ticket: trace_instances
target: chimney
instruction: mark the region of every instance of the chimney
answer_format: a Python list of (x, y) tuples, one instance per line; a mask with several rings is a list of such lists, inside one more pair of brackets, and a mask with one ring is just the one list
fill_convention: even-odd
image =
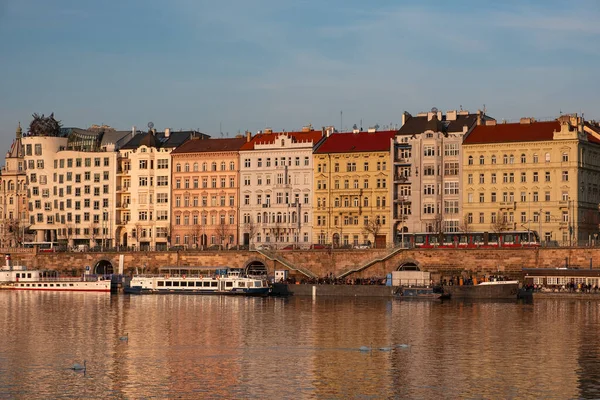
[(407, 113), (409, 112), (404, 111), (402, 115), (402, 122), (401, 127), (405, 125), (406, 121), (407, 121), (411, 118), (411, 114)]
[(482, 115), (481, 110), (478, 110), (477, 113), (477, 125), (481, 125), (482, 121)]
[(322, 128), (322, 136), (323, 138), (326, 134), (326, 130), (324, 126)]
[(132, 137), (134, 137), (136, 133), (136, 127), (134, 126), (132, 126)]
[(251, 140), (251, 138), (252, 136), (250, 131), (246, 131), (246, 142), (250, 142)]
[(170, 128), (165, 128), (164, 135), (166, 138), (170, 137)]

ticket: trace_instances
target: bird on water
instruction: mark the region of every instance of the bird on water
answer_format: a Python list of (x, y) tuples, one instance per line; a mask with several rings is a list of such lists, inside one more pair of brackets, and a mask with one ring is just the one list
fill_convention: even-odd
[(86, 360), (84, 360), (83, 363), (83, 365), (78, 363), (73, 364), (70, 368), (71, 370), (78, 371), (85, 371), (86, 369)]

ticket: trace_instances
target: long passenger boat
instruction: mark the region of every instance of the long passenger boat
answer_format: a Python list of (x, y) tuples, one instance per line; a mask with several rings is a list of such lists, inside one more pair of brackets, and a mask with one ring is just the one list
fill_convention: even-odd
[(77, 291), (88, 292), (111, 292), (111, 280), (110, 276), (84, 275), (81, 277), (60, 277), (55, 271), (33, 270), (28, 270), (25, 266), (17, 265), (10, 265), (10, 258), (6, 257), (6, 265), (0, 268), (0, 289), (9, 290), (44, 291), (68, 291), (73, 292)]
[(158, 275), (137, 274), (132, 277), (128, 286), (124, 288), (124, 293), (135, 294), (180, 294), (223, 295), (265, 296), (269, 294), (270, 288), (269, 282), (263, 277), (256, 277), (244, 275), (240, 269), (209, 267), (188, 267), (161, 267)]

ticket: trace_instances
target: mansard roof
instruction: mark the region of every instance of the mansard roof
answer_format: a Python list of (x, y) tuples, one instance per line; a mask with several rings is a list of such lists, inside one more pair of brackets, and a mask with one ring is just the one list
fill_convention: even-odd
[(198, 131), (190, 130), (186, 131), (151, 132), (137, 132), (125, 145), (120, 148), (125, 149), (135, 149), (144, 146), (158, 148), (176, 148), (184, 143), (188, 140), (194, 137), (210, 138), (210, 136)]
[(468, 136), (464, 139), (463, 144), (477, 144), (494, 143), (517, 142), (546, 141), (552, 141), (554, 136), (554, 132), (561, 129), (559, 121), (555, 120), (550, 121), (523, 123), (505, 123), (493, 125), (479, 125), (474, 128)]
[(333, 133), (322, 142), (314, 152), (315, 154), (338, 153), (369, 152), (384, 151), (389, 151), (391, 145), (391, 141), (395, 136), (397, 131), (393, 131), (357, 132)]
[(307, 143), (311, 142), (314, 147), (324, 135), (322, 131), (309, 130), (307, 131), (281, 132), (261, 132), (252, 137), (248, 142), (246, 137), (246, 143), (242, 146), (241, 150), (254, 150), (257, 144), (273, 144), (281, 135), (285, 135), (290, 138), (295, 143), (305, 142)]
[[(440, 121), (435, 113), (430, 120), (427, 115), (409, 116), (403, 125), (398, 131), (398, 135), (407, 135), (420, 134), (429, 130), (436, 132), (452, 133), (453, 132), (462, 132), (464, 126), (471, 127), (477, 123), (477, 114), (471, 113), (457, 113), (455, 120), (449, 120), (446, 114), (442, 116)], [(482, 114), (482, 119), (490, 119), (483, 114)]]
[(238, 152), (242, 146), (246, 142), (246, 138), (222, 138), (208, 139), (194, 138), (187, 141), (173, 151), (172, 154), (174, 154), (208, 152)]

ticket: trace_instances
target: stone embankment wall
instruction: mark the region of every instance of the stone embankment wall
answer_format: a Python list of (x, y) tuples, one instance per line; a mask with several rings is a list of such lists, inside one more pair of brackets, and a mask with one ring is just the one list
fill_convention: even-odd
[[(449, 276), (458, 274), (463, 271), (475, 275), (503, 274), (513, 277), (520, 276), (522, 268), (550, 268), (563, 267), (567, 264), (572, 267), (589, 268), (591, 262), (594, 268), (600, 268), (600, 248), (561, 248), (545, 249), (540, 249), (410, 249), (397, 251), (390, 257), (390, 250), (372, 250), (328, 251), (324, 250), (312, 251), (283, 251), (276, 254), (291, 265), (305, 269), (320, 277), (332, 274), (336, 276), (345, 275), (350, 278), (360, 278), (376, 276), (383, 276), (405, 264), (411, 263), (438, 276)], [(156, 271), (160, 266), (214, 266), (243, 268), (253, 261), (259, 261), (265, 264), (269, 273), (288, 268), (278, 261), (253, 251), (186, 251), (180, 252), (69, 253), (51, 253), (15, 252), (11, 254), (13, 264), (22, 264), (30, 268), (52, 269), (67, 272), (80, 273), (87, 265), (92, 267), (101, 260), (109, 261), (116, 272), (119, 264), (119, 255), (124, 254), (124, 269), (125, 273), (144, 270), (148, 272)], [(302, 274), (290, 269), (290, 274), (301, 278)]]

